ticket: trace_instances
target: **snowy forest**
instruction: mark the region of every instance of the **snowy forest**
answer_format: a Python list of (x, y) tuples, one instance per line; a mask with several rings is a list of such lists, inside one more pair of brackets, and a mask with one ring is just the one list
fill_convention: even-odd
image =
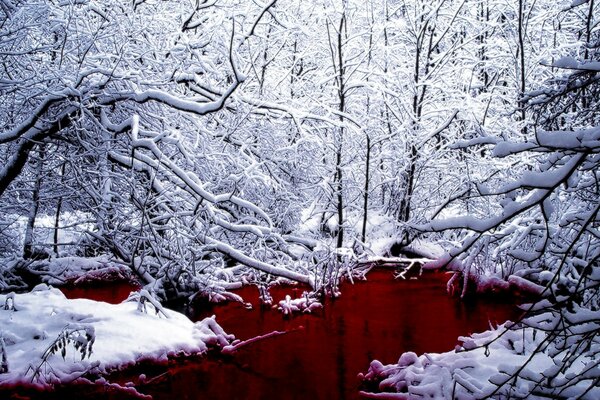
[[(14, 369), (21, 361), (10, 353), (25, 335), (7, 321), (20, 313), (36, 320), (35, 308), (19, 310), (45, 284), (61, 284), (72, 274), (108, 267), (135, 278), (143, 288), (137, 295), (137, 308), (151, 307), (168, 317), (164, 304), (196, 298), (233, 299), (232, 290), (243, 285), (256, 285), (269, 303), (268, 285), (290, 280), (312, 288), (293, 308), (303, 308), (337, 293), (341, 280), (355, 279), (369, 262), (408, 256), (427, 258), (423, 270), (448, 270), (448, 291), (461, 298), (512, 291), (528, 294), (522, 318), (465, 340), (461, 348), (439, 356), (402, 354), (397, 364), (365, 364), (362, 377), (380, 385), (373, 398), (513, 398), (592, 399), (600, 397), (600, 6), (598, 0), (164, 0), (0, 0), (0, 307), (0, 384), (40, 378), (41, 367), (25, 376)], [(58, 344), (74, 346), (84, 360), (101, 340), (89, 325), (56, 331), (39, 347), (42, 363), (61, 358)], [(189, 351), (203, 350), (208, 345), (235, 347), (225, 332), (210, 318), (200, 326), (202, 343)], [(188, 329), (186, 321), (170, 318)]]

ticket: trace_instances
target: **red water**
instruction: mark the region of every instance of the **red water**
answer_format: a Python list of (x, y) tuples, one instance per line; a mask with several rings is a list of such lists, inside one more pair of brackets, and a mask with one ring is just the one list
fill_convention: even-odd
[[(258, 307), (258, 291), (253, 287), (246, 287), (236, 292), (255, 305), (252, 311), (237, 303), (202, 307), (195, 315), (196, 320), (216, 313), (217, 322), (228, 332), (243, 340), (274, 331), (287, 331), (287, 333), (258, 341), (241, 348), (232, 356), (210, 355), (204, 359), (176, 361), (167, 367), (140, 366), (108, 379), (122, 383), (132, 381), (140, 392), (151, 395), (154, 399), (328, 399), (358, 399), (359, 381), (356, 374), (367, 371), (371, 360), (377, 359), (385, 363), (395, 363), (402, 352), (411, 351), (418, 353), (448, 351), (454, 348), (458, 336), (487, 329), (490, 321), (500, 323), (518, 316), (516, 308), (510, 304), (483, 300), (464, 302), (448, 296), (445, 291), (446, 275), (439, 273), (429, 273), (416, 280), (394, 280), (389, 269), (370, 272), (367, 282), (359, 282), (354, 285), (343, 284), (341, 298), (327, 301), (325, 308), (314, 315), (301, 315), (284, 319), (279, 311)], [(88, 394), (76, 392), (78, 398), (102, 398), (102, 394), (113, 399), (128, 399), (130, 394), (92, 391)], [(279, 286), (271, 292), (276, 303), (287, 294), (298, 297), (303, 290)], [(82, 296), (115, 301), (105, 291), (94, 293), (87, 291)], [(60, 391), (61, 398), (69, 393), (68, 388)], [(138, 378), (143, 372), (146, 376), (145, 383)]]
[(69, 285), (60, 287), (60, 289), (67, 298), (71, 299), (84, 298), (99, 301), (107, 302), (113, 304), (117, 304), (127, 299), (131, 292), (139, 290), (140, 287), (128, 281), (121, 281), (107, 282), (96, 282), (77, 285)]
[[(235, 355), (228, 357), (210, 357), (206, 360), (172, 368), (152, 384), (139, 388), (141, 392), (151, 394), (154, 399), (358, 399), (359, 381), (356, 374), (367, 370), (371, 360), (377, 359), (385, 363), (395, 363), (402, 352), (413, 351), (417, 353), (449, 351), (454, 348), (458, 336), (488, 329), (490, 321), (501, 323), (518, 315), (514, 305), (479, 301), (466, 303), (445, 294), (446, 274), (434, 273), (424, 275), (418, 280), (399, 281), (393, 279), (391, 271), (382, 270), (369, 273), (367, 282), (342, 285), (342, 297), (328, 302), (318, 315), (301, 315), (284, 319), (279, 311), (260, 308), (257, 303), (258, 290), (251, 286), (236, 292), (255, 305), (254, 309), (248, 310), (238, 303), (212, 306), (198, 313), (196, 320), (216, 313), (218, 323), (228, 332), (243, 340), (274, 331), (288, 331), (288, 333), (258, 341), (239, 349)], [(294, 291), (297, 298), (303, 290), (279, 287), (271, 291), (275, 302)]]

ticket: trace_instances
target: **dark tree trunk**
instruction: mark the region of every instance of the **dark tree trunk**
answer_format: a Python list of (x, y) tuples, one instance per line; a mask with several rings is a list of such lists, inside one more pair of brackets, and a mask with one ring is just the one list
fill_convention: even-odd
[(43, 167), (45, 155), (45, 145), (41, 143), (38, 153), (38, 158), (36, 162), (36, 171), (34, 184), (32, 192), (32, 200), (24, 237), (23, 256), (24, 259), (30, 259), (34, 257), (33, 237), (35, 222), (38, 213), (40, 200), (40, 195), (43, 173)]

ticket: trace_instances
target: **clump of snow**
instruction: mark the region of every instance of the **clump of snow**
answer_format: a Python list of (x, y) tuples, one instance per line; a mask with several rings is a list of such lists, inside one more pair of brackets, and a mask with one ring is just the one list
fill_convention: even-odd
[[(462, 399), (485, 398), (489, 396), (519, 398), (529, 395), (534, 389), (542, 393), (539, 381), (551, 379), (558, 382), (566, 377), (574, 377), (595, 361), (582, 358), (559, 372), (552, 357), (546, 351), (539, 351), (547, 340), (547, 334), (543, 331), (528, 327), (515, 328), (512, 323), (508, 322), (494, 329), (467, 337), (461, 337), (462, 344), (454, 351), (438, 354), (425, 354), (418, 356), (413, 353), (403, 353), (397, 364), (383, 365), (378, 360), (373, 361), (367, 373), (358, 375), (361, 380), (378, 382), (378, 388), (383, 392), (396, 392), (387, 398), (431, 398)], [(584, 377), (569, 389), (568, 398), (596, 399), (600, 397), (600, 387), (591, 385), (595, 374), (589, 374), (589, 378)], [(378, 393), (362, 393), (367, 397), (380, 397)], [(549, 399), (553, 393), (547, 393)], [(511, 380), (511, 385), (504, 385)], [(380, 393), (385, 397), (388, 393)]]
[(447, 253), (436, 259), (427, 262), (421, 267), (425, 270), (435, 270), (444, 269), (450, 271), (461, 271), (463, 268), (461, 262), (451, 256), (451, 255)]
[[(533, 281), (518, 275), (519, 271), (506, 277), (502, 277), (493, 273), (484, 273), (473, 271), (469, 268), (469, 264), (462, 262), (448, 253), (435, 260), (425, 261), (421, 268), (424, 270), (445, 270), (453, 273), (447, 284), (447, 290), (451, 295), (458, 294), (463, 297), (471, 293), (483, 294), (506, 293), (534, 298), (538, 298), (549, 294), (545, 287)], [(552, 278), (555, 274), (550, 274)]]
[(305, 291), (301, 297), (296, 299), (292, 299), (290, 295), (286, 295), (285, 299), (279, 302), (278, 309), (285, 315), (289, 315), (300, 312), (305, 313), (310, 313), (318, 309), (321, 309), (323, 306), (320, 302)]
[[(352, 238), (352, 243), (345, 243), (342, 248), (353, 247), (355, 255), (359, 257), (366, 255), (377, 255), (382, 256), (388, 254), (391, 246), (397, 242), (398, 232), (398, 224), (394, 218), (378, 210), (369, 210), (366, 226), (366, 238), (364, 243), (357, 239), (361, 236), (364, 221), (362, 212), (350, 209), (345, 216), (344, 227), (348, 238)], [(335, 235), (330, 234), (337, 231), (337, 215), (333, 214), (323, 221), (323, 213), (317, 206), (316, 202), (309, 207), (303, 210), (301, 214), (301, 223), (296, 230), (296, 236), (306, 239), (318, 239), (318, 246), (331, 252), (336, 251)], [(361, 251), (356, 251), (359, 247)]]
[(408, 251), (414, 254), (418, 255), (423, 258), (433, 259), (437, 259), (441, 257), (445, 254), (445, 249), (441, 245), (437, 243), (424, 241), (425, 240), (416, 239), (406, 246), (405, 245), (404, 250)]
[(398, 231), (397, 222), (389, 216), (374, 210), (371, 210), (368, 216), (366, 236), (368, 246), (374, 255), (383, 255), (388, 254), (390, 248), (397, 240)]
[(371, 249), (373, 253), (377, 256), (382, 256), (390, 254), (390, 250), (395, 243), (397, 242), (397, 238), (393, 237), (382, 237), (371, 242)]
[(589, 71), (600, 71), (600, 62), (596, 61), (579, 62), (579, 61), (572, 57), (565, 56), (554, 62), (552, 66), (557, 68), (572, 69), (582, 70)]
[(579, 64), (579, 62), (575, 59), (573, 57), (565, 56), (566, 57), (562, 57), (554, 62), (551, 66), (558, 68), (577, 68)]
[[(59, 290), (41, 284), (31, 292), (12, 296), (12, 308), (0, 308), (0, 324), (1, 352), (6, 358), (7, 371), (0, 373), (0, 385), (9, 383), (26, 382), (43, 385), (70, 382), (91, 373), (96, 374), (133, 364), (142, 359), (165, 361), (168, 356), (179, 354), (197, 354), (205, 352), (211, 346), (223, 348), (235, 338), (225, 333), (213, 317), (194, 323), (182, 314), (160, 307), (160, 314), (139, 312), (139, 302), (126, 302), (115, 305), (84, 299), (67, 299)], [(157, 306), (148, 293), (144, 305)], [(8, 296), (0, 296), (0, 304), (7, 303)]]
[(573, 0), (570, 7), (576, 7), (586, 3), (590, 1), (588, 0)]

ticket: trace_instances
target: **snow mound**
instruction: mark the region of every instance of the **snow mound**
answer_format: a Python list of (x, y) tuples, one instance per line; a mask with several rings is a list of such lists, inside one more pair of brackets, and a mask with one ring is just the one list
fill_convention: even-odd
[(0, 373), (0, 385), (11, 383), (28, 382), (44, 386), (55, 383), (66, 383), (91, 374), (105, 373), (112, 369), (122, 368), (143, 359), (166, 361), (168, 356), (197, 354), (205, 352), (211, 346), (223, 348), (235, 338), (225, 333), (213, 317), (194, 323), (180, 313), (162, 308), (159, 313), (149, 312), (140, 312), (136, 302), (126, 302), (116, 305), (84, 299), (68, 300), (59, 290), (42, 284), (29, 293), (0, 295), (0, 345), (0, 360), (4, 352), (7, 362), (8, 372)]
[[(574, 376), (586, 370), (586, 366), (595, 361), (582, 359), (562, 371), (556, 371), (555, 361), (545, 351), (537, 351), (548, 339), (545, 332), (528, 327), (514, 329), (510, 321), (494, 329), (458, 339), (463, 343), (453, 351), (439, 354), (426, 354), (419, 356), (412, 352), (404, 353), (400, 358), (397, 364), (385, 365), (376, 360), (372, 361), (367, 373), (358, 375), (364, 381), (379, 382), (379, 390), (392, 393), (363, 393), (364, 397), (377, 398), (430, 398), (443, 399), (504, 398), (504, 396), (521, 398), (531, 393), (537, 384), (541, 394), (540, 381), (552, 379), (557, 383), (566, 376)], [(594, 387), (590, 390), (590, 382), (595, 376), (590, 376), (569, 388), (569, 396), (591, 400), (600, 398), (600, 387)], [(508, 389), (512, 393), (504, 393)]]

